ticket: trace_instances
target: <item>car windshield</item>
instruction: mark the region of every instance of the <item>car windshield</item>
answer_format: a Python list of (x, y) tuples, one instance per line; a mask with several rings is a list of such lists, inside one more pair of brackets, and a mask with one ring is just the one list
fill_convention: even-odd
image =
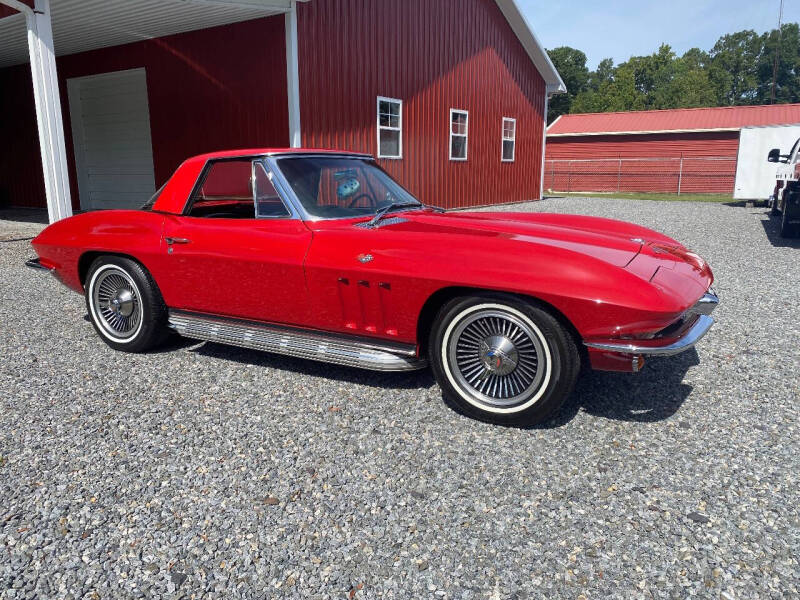
[(371, 160), (353, 157), (300, 156), (279, 158), (277, 163), (280, 170), (305, 210), (310, 216), (320, 218), (344, 218), (373, 215), (382, 209), (395, 205), (407, 207), (423, 205)]

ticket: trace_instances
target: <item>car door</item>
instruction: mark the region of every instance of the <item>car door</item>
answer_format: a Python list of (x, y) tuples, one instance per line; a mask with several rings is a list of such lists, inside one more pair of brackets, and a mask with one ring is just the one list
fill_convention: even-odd
[(311, 232), (282, 199), (271, 182), (272, 175), (261, 160), (236, 160), (212, 161), (201, 175), (184, 215), (167, 216), (161, 245), (166, 285), (164, 296), (168, 305), (173, 308), (251, 320), (290, 324), (303, 324), (307, 320), (308, 298), (303, 269), (303, 262), (312, 237)]

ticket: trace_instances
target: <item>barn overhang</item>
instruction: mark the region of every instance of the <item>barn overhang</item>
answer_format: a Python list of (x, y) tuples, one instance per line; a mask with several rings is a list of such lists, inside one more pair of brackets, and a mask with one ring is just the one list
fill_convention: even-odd
[(300, 141), (299, 85), (298, 79), (296, 2), (303, 0), (0, 0), (0, 68), (30, 62), (40, 148), (49, 219), (53, 222), (70, 216), (72, 212), (62, 113), (56, 65), (56, 57), (269, 16), (284, 14), (286, 27), (287, 93), (291, 145), (298, 146)]

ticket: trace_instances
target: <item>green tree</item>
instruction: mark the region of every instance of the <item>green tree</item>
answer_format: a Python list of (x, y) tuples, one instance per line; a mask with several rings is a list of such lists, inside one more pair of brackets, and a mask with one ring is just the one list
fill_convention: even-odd
[(758, 63), (762, 46), (762, 38), (751, 29), (726, 35), (720, 38), (710, 52), (709, 78), (717, 96), (717, 103), (721, 106), (751, 104), (757, 99), (758, 85)]
[(771, 103), (773, 72), (775, 76), (775, 103), (800, 102), (800, 24), (784, 24), (781, 31), (775, 30), (760, 35), (750, 29), (721, 36), (709, 52), (693, 47), (678, 58), (669, 45), (663, 44), (651, 55), (635, 56), (616, 66), (611, 58), (601, 61), (595, 71), (587, 71), (585, 54), (573, 48), (563, 47), (550, 51), (553, 61), (570, 89), (567, 96), (552, 98), (548, 121), (563, 113), (598, 112), (757, 104)]
[(550, 100), (547, 119), (550, 124), (560, 115), (570, 112), (572, 101), (579, 93), (586, 89), (589, 77), (589, 70), (586, 65), (587, 57), (582, 51), (566, 46), (562, 46), (548, 51), (551, 60), (558, 71), (567, 88), (567, 93), (554, 95)]
[(589, 89), (597, 90), (603, 83), (607, 83), (613, 80), (615, 68), (613, 60), (614, 59), (608, 58), (601, 60), (596, 70), (590, 73), (588, 85)]
[(646, 103), (644, 95), (637, 87), (635, 70), (630, 64), (624, 63), (615, 68), (612, 78), (600, 83), (596, 90), (588, 90), (578, 95), (573, 104), (573, 112), (610, 112), (646, 109)]
[(681, 57), (673, 60), (669, 68), (669, 79), (664, 81), (654, 88), (650, 95), (648, 105), (654, 109), (690, 108), (716, 106), (716, 95), (709, 79), (707, 71), (702, 67), (702, 59), (693, 48)]
[(758, 80), (757, 103), (762, 104), (770, 103), (772, 96), (772, 85), (776, 54), (778, 50), (778, 64), (775, 91), (775, 103), (792, 103), (800, 101), (800, 26), (796, 23), (783, 25), (779, 34), (777, 29), (762, 35), (762, 48), (757, 65), (757, 76)]

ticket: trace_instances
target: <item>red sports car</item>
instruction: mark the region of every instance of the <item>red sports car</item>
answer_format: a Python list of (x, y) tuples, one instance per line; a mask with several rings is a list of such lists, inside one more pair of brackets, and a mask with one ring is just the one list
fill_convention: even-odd
[(503, 423), (535, 423), (551, 417), (569, 394), (584, 360), (594, 369), (637, 372), (647, 355), (673, 355), (694, 346), (714, 322), (709, 315), (719, 301), (711, 289), (713, 275), (704, 260), (671, 238), (637, 225), (599, 218), (552, 214), (448, 212), (421, 203), (391, 178), (368, 155), (316, 150), (259, 149), (208, 154), (188, 159), (141, 210), (110, 210), (81, 214), (50, 225), (31, 243), (39, 256), (27, 264), (51, 271), (63, 284), (84, 295), (93, 326), (107, 344), (118, 351), (143, 352), (160, 344), (171, 330), (188, 337), (361, 368), (390, 371), (416, 370), (430, 364), (446, 398), (472, 416)]

